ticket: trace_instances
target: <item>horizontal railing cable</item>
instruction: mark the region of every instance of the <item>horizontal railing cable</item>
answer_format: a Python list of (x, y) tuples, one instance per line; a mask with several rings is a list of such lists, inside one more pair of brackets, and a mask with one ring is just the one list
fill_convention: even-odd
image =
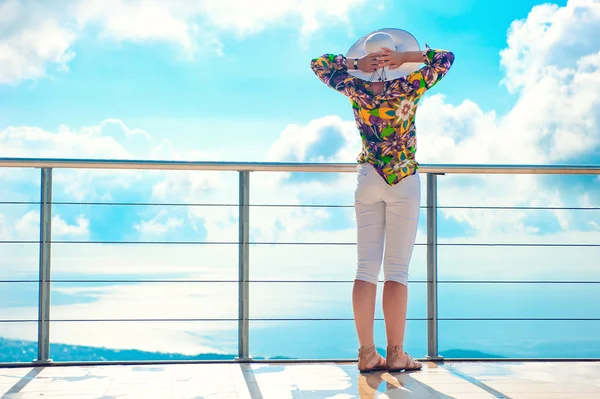
[[(210, 279), (206, 280), (200, 279), (142, 279), (102, 279), (98, 280), (90, 279), (50, 279), (49, 283), (106, 283), (110, 284), (115, 283), (215, 283), (239, 283), (239, 280), (218, 280)], [(438, 284), (540, 284), (600, 284), (600, 281), (593, 280), (589, 281), (573, 280), (575, 281), (563, 280), (558, 281), (546, 280), (541, 281), (523, 280), (438, 280)], [(248, 283), (295, 284), (349, 284), (354, 283), (354, 280), (249, 280)], [(39, 283), (38, 279), (0, 279), (0, 283)], [(428, 280), (408, 280), (408, 283), (428, 283)], [(382, 283), (385, 281), (381, 280), (378, 282)]]
[[(99, 241), (77, 240), (51, 240), (50, 243), (55, 244), (99, 244), (122, 245), (238, 245), (240, 242), (232, 241)], [(479, 247), (600, 247), (600, 243), (442, 243), (436, 244), (439, 246), (456, 246)], [(356, 242), (249, 242), (249, 245), (269, 245), (273, 246), (277, 245), (304, 246), (356, 246)], [(39, 244), (38, 240), (2, 240), (0, 244)], [(426, 246), (426, 243), (415, 243), (415, 246)]]
[[(182, 207), (186, 206), (193, 207), (238, 207), (240, 204), (216, 203), (162, 203), (140, 202), (73, 202), (53, 201), (53, 205), (88, 206), (163, 206)], [(440, 206), (436, 209), (461, 209), (484, 210), (549, 210), (596, 211), (600, 210), (600, 207), (552, 207), (530, 206)], [(248, 204), (252, 208), (354, 208), (353, 204)], [(39, 205), (40, 201), (0, 201), (0, 205)], [(421, 205), (420, 209), (427, 209), (427, 206)]]
[[(49, 319), (50, 322), (68, 323), (97, 322), (189, 322), (236, 322), (241, 319), (235, 318), (140, 318), (124, 318), (120, 319)], [(482, 318), (474, 317), (450, 317), (446, 318), (442, 317), (438, 317), (438, 321), (600, 321), (600, 318), (567, 318), (555, 317), (557, 318), (545, 317), (530, 318), (522, 317), (499, 317), (495, 318), (491, 317)], [(350, 317), (346, 318), (250, 318), (247, 320), (256, 322), (287, 321), (303, 322), (304, 321), (355, 321)], [(24, 323), (37, 322), (37, 319), (12, 319), (8, 320), (0, 320), (0, 323)], [(426, 321), (431, 319), (425, 318), (407, 318), (406, 321)], [(384, 318), (375, 318), (374, 321), (384, 321)]]

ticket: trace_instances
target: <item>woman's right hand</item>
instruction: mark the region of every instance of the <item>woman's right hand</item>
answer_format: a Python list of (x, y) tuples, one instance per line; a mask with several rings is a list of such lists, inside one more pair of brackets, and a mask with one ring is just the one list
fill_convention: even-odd
[(364, 72), (373, 72), (380, 67), (380, 60), (377, 58), (382, 54), (378, 53), (373, 53), (362, 57), (358, 61), (358, 69)]

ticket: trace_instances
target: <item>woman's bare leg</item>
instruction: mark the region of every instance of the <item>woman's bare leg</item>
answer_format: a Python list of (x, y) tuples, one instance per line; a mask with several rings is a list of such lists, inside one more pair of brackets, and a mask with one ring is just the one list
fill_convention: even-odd
[[(354, 283), (352, 296), (355, 324), (360, 346), (366, 348), (370, 348), (374, 346), (374, 318), (377, 287), (375, 284), (357, 279)], [(379, 356), (374, 356), (365, 367), (371, 368), (377, 365), (380, 361)]]
[(384, 283), (383, 300), (383, 309), (386, 327), (387, 340), (389, 346), (403, 347), (406, 320), (407, 304), (407, 286), (403, 284), (393, 281), (388, 281)]
[(355, 280), (353, 290), (352, 297), (355, 323), (358, 337), (361, 346), (370, 347), (374, 345), (374, 336), (373, 332), (374, 326), (374, 319), (376, 296), (377, 286), (368, 282), (360, 280)]

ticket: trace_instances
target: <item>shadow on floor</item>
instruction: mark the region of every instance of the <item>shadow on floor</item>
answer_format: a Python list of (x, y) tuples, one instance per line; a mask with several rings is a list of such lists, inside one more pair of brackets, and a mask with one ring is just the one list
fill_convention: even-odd
[(30, 371), (23, 377), (12, 387), (5, 393), (5, 397), (13, 394), (18, 394), (22, 389), (39, 375), (46, 367), (35, 367)]

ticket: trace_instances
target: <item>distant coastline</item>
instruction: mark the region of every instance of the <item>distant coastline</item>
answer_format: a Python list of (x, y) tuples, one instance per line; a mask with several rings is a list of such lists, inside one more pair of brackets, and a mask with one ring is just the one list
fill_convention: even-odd
[[(103, 361), (176, 361), (187, 360), (191, 361), (198, 360), (232, 360), (238, 355), (232, 354), (225, 354), (207, 353), (195, 355), (187, 355), (175, 353), (166, 353), (135, 350), (120, 350), (97, 347), (68, 345), (64, 344), (52, 344), (51, 351), (52, 360), (62, 362), (77, 361), (81, 362), (88, 361), (94, 362)], [(0, 338), (0, 362), (31, 362), (36, 358), (37, 350), (37, 342)], [(502, 356), (473, 350), (454, 349), (441, 352), (442, 356), (449, 358), (506, 358)], [(274, 360), (293, 360), (293, 358), (279, 356), (267, 358)], [(258, 360), (264, 360), (264, 357), (254, 357)]]

